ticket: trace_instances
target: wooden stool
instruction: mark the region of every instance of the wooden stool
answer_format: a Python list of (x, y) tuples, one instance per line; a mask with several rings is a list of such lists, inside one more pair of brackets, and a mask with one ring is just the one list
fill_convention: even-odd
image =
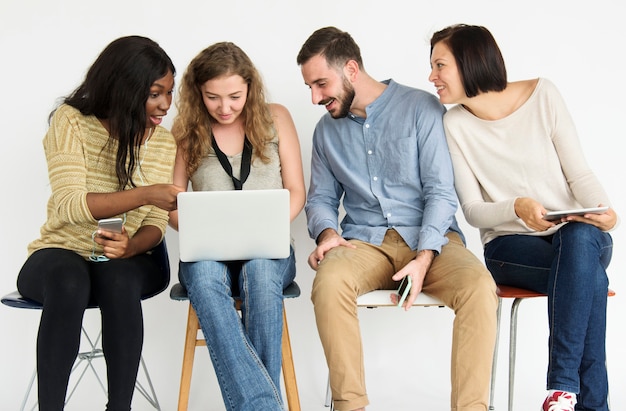
[[(189, 304), (188, 316), (184, 349), (182, 370), (179, 395), (178, 411), (187, 411), (190, 391), (191, 378), (195, 352), (195, 348), (199, 346), (206, 346), (206, 341), (202, 338), (198, 338), (198, 332), (201, 328), (196, 314), (191, 304)], [(288, 411), (300, 411), (300, 404), (289, 334), (285, 309), (283, 304), (282, 360), (282, 371), (288, 407)], [(172, 287), (170, 294), (171, 300), (184, 301), (188, 300), (187, 290), (179, 283)], [(300, 294), (300, 289), (296, 282), (292, 282), (283, 292), (284, 298), (297, 298)], [(237, 310), (240, 310), (241, 300), (236, 297), (235, 302)]]

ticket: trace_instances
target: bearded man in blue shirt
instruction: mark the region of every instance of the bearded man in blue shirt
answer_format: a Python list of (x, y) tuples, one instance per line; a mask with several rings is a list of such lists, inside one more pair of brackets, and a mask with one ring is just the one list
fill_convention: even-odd
[[(421, 290), (439, 299), (455, 311), (451, 364), (451, 411), (486, 411), (488, 407), (489, 385), (495, 340), (497, 300), (495, 283), (483, 264), (465, 246), (464, 239), (455, 219), (457, 204), (452, 167), (446, 142), (442, 120), (445, 109), (434, 95), (387, 80), (380, 83), (366, 73), (358, 46), (349, 34), (333, 27), (316, 30), (302, 46), (297, 58), (306, 85), (310, 86), (313, 104), (325, 105), (327, 112), (319, 121), (314, 130), (310, 188), (305, 208), (309, 233), (318, 245), (309, 257), (308, 263), (316, 272), (312, 293), (317, 326), (330, 372), (330, 382), (334, 406), (337, 411), (364, 410), (369, 403), (366, 392), (361, 338), (356, 306), (357, 296), (376, 289), (392, 289), (407, 275), (413, 280), (410, 293), (403, 306), (407, 311)], [(342, 197), (345, 214), (339, 230), (339, 209)]]

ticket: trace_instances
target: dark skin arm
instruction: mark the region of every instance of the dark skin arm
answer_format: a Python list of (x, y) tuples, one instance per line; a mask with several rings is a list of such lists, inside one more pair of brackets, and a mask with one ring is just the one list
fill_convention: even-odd
[[(87, 193), (87, 204), (92, 214), (95, 219), (108, 218), (112, 216), (121, 214), (146, 204), (150, 204), (169, 211), (176, 209), (176, 197), (178, 193), (184, 190), (172, 184), (158, 184), (147, 186), (137, 187), (132, 189), (109, 193)], [(94, 241), (103, 246), (105, 256), (109, 258), (126, 258), (144, 253), (158, 244), (162, 237), (161, 231), (158, 227), (149, 225), (141, 227), (131, 239), (123, 226), (121, 234), (99, 229)]]

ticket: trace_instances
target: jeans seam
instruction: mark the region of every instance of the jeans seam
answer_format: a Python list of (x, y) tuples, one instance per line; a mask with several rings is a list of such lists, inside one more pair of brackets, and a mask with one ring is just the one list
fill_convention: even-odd
[[(246, 347), (251, 354), (258, 367), (262, 370), (262, 373), (264, 377), (270, 384), (273, 390), (274, 397), (278, 403), (282, 405), (281, 397), (277, 387), (276, 387), (265, 366), (260, 359), (254, 347), (250, 346), (249, 341), (247, 337), (244, 332), (245, 324), (247, 324), (248, 319), (247, 318), (240, 330), (242, 333), (241, 337), (244, 339)], [(243, 281), (244, 295), (247, 296), (249, 295), (248, 282), (247, 278), (248, 276), (246, 265), (244, 264), (241, 270), (241, 274)], [(248, 314), (248, 310), (246, 310), (246, 317)]]
[[(561, 251), (561, 247), (559, 246), (557, 255), (555, 257), (555, 263), (556, 265), (554, 275), (553, 287), (551, 291), (552, 297), (547, 299), (550, 303), (549, 309), (550, 311), (549, 315), (552, 320), (550, 323), (550, 336), (548, 371), (548, 376), (550, 376), (553, 370), (553, 354), (554, 342), (553, 338), (554, 332), (554, 317), (556, 301), (556, 290), (558, 281), (558, 277), (560, 265)], [(559, 245), (561, 243), (562, 234), (560, 229), (555, 233), (559, 238)], [(549, 380), (547, 382), (547, 389), (550, 389), (550, 385), (553, 382)]]

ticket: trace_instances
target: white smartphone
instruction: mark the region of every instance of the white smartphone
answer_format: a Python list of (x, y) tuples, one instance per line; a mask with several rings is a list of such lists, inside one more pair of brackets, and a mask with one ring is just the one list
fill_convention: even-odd
[(397, 306), (401, 308), (403, 304), (411, 289), (412, 284), (412, 280), (410, 276), (406, 275), (402, 280), (399, 287), (398, 288), (396, 293), (398, 297), (398, 302)]
[(602, 207), (585, 208), (568, 210), (554, 211), (549, 212), (544, 215), (542, 219), (549, 221), (556, 221), (568, 216), (577, 215), (582, 215), (590, 213), (601, 214), (607, 211), (609, 207), (606, 206)]
[(102, 219), (98, 221), (98, 228), (104, 230), (117, 233), (122, 233), (122, 228), (123, 222), (122, 218), (110, 218), (106, 219)]

